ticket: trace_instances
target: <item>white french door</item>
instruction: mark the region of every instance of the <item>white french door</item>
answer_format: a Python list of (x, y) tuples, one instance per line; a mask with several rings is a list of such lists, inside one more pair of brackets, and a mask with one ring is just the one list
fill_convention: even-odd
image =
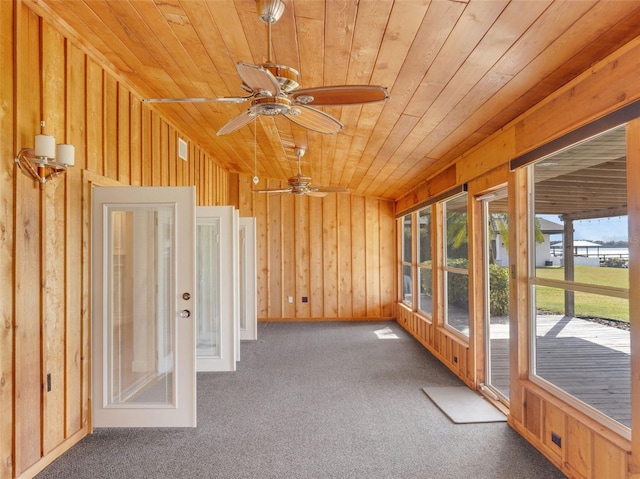
[(237, 228), (234, 217), (235, 215), (233, 206), (197, 206), (196, 211), (196, 256), (197, 260), (196, 275), (196, 295), (198, 299), (196, 321), (196, 344), (197, 371), (235, 371), (238, 347), (236, 319), (237, 315), (237, 301), (235, 287), (237, 280)]
[(239, 273), (240, 295), (239, 306), (240, 304), (240, 338), (243, 340), (257, 340), (257, 294), (256, 285), (257, 281), (256, 274), (256, 218), (252, 217), (240, 217), (239, 222)]
[(93, 335), (93, 427), (196, 427), (195, 328), (195, 189), (191, 187), (93, 187), (92, 192), (92, 258), (93, 290), (92, 313)]

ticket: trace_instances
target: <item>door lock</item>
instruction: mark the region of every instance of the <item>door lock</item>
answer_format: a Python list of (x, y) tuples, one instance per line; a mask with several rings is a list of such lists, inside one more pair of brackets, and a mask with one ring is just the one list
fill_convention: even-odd
[(190, 293), (186, 292), (182, 295), (183, 300), (189, 300), (191, 297)]
[(191, 314), (190, 311), (185, 309), (180, 312), (180, 317), (185, 319), (190, 317)]

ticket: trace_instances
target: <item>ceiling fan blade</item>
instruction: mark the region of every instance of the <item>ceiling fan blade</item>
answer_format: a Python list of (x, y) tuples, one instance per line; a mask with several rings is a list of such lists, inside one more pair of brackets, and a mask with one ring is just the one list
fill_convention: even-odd
[(390, 97), (389, 91), (385, 87), (373, 85), (342, 85), (340, 86), (327, 86), (295, 90), (290, 96), (294, 104), (301, 105), (324, 106), (337, 106), (362, 104), (382, 102), (388, 100)]
[(307, 196), (314, 197), (320, 197), (320, 198), (328, 196), (327, 195), (327, 193), (318, 191), (309, 190), (304, 192)]
[(280, 94), (280, 87), (278, 81), (273, 74), (261, 66), (241, 62), (237, 62), (236, 67), (239, 75), (243, 82), (253, 91), (267, 96), (276, 97)]
[(318, 187), (312, 187), (310, 188), (314, 191), (326, 193), (332, 192), (337, 193), (348, 193), (349, 189), (341, 187), (316, 186)]
[(252, 192), (257, 193), (290, 193), (293, 191), (291, 187), (286, 189), (253, 189)]
[(244, 126), (254, 119), (255, 115), (251, 114), (250, 110), (246, 110), (246, 111), (235, 117), (228, 122), (222, 127), (217, 131), (217, 136), (223, 135), (231, 133)]
[(150, 98), (142, 99), (142, 102), (155, 103), (181, 103), (179, 102), (188, 103), (218, 102), (234, 104), (241, 103), (247, 101), (253, 96), (251, 95), (244, 97), (204, 97), (182, 98)]
[(285, 116), (294, 123), (295, 123), (305, 128), (324, 134), (335, 134), (343, 129), (343, 124), (333, 117), (322, 111), (301, 105), (299, 105), (290, 110)]

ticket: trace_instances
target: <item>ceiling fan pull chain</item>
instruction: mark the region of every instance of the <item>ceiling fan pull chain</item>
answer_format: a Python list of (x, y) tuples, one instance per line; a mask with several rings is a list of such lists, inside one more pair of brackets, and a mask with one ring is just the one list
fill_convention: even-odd
[(254, 119), (254, 174), (253, 181), (254, 185), (258, 185), (259, 179), (257, 175), (257, 116), (255, 116)]
[(272, 63), (272, 25), (269, 21), (267, 24), (268, 25), (267, 34), (267, 42), (268, 46), (267, 51), (267, 62), (268, 64)]

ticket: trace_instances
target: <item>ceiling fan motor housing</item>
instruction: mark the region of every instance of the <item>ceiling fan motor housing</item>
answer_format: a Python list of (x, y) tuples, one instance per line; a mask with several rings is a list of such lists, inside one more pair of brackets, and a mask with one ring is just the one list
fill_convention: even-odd
[(252, 105), (251, 112), (255, 115), (275, 116), (288, 113), (290, 110), (290, 101), (288, 98), (280, 97), (272, 98), (274, 97), (265, 97), (261, 98), (257, 98), (252, 101)]

